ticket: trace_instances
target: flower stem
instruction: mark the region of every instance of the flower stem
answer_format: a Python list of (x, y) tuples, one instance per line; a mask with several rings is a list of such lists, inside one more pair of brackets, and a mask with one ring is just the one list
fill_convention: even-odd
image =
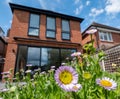
[(108, 99), (108, 93), (106, 89), (105, 90), (105, 99)]
[(86, 91), (86, 82), (84, 85), (84, 99), (87, 99), (86, 94), (87, 94)]

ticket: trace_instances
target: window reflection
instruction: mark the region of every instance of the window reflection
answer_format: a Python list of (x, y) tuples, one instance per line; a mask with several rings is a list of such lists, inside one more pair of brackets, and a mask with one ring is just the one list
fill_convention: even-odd
[(40, 66), (40, 48), (30, 47), (28, 49), (28, 53), (27, 64), (31, 64), (33, 66)]
[(62, 62), (63, 63), (66, 62), (66, 58), (68, 57), (70, 58), (71, 53), (76, 52), (76, 50), (74, 49), (68, 49), (52, 48), (36, 47), (20, 46), (19, 46), (17, 58), (16, 71), (17, 72), (21, 70), (19, 69), (27, 70), (29, 67), (30, 65), (30, 69), (33, 70), (39, 68), (43, 69), (42, 70), (42, 71), (50, 69), (50, 66), (56, 66), (56, 68), (60, 66)]
[(67, 20), (62, 20), (62, 39), (69, 40), (70, 40), (70, 30), (69, 21)]
[(41, 64), (42, 68), (43, 66), (47, 68), (48, 70), (49, 68), (49, 67), (54, 65), (58, 66), (60, 62), (59, 57), (59, 49), (49, 48), (42, 48), (41, 52), (42, 50), (41, 55)]
[(74, 52), (76, 52), (76, 50), (72, 49), (74, 50), (70, 49), (61, 49), (61, 63), (65, 63), (66, 62), (66, 58), (70, 58), (71, 54)]
[(55, 18), (51, 17), (47, 17), (47, 22), (46, 33), (46, 37), (53, 38), (55, 38)]
[(19, 72), (22, 68), (24, 71), (26, 67), (27, 53), (27, 46), (19, 46), (17, 58), (16, 69), (15, 67), (15, 72)]
[(30, 18), (29, 29), (29, 35), (36, 36), (40, 35), (39, 34), (39, 26), (40, 16), (36, 14), (30, 14)]

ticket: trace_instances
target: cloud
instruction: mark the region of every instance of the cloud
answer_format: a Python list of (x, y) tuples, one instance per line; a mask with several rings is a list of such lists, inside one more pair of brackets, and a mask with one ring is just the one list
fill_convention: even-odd
[(9, 22), (11, 25), (12, 21), (12, 20), (10, 20)]
[[(38, 2), (39, 2), (41, 7), (44, 9), (53, 10), (53, 12), (56, 8), (60, 6), (60, 1), (61, 0), (52, 0), (52, 3), (51, 0), (38, 0)], [(54, 3), (53, 4), (53, 2), (54, 2)], [(59, 6), (58, 6), (58, 5), (59, 5)]]
[(80, 2), (80, 0), (75, 0), (74, 3), (76, 4)]
[(108, 14), (115, 14), (120, 13), (120, 0), (107, 0), (105, 10), (107, 13)]
[(7, 4), (8, 3), (13, 1), (12, 0), (5, 0)]
[(82, 12), (83, 6), (84, 5), (80, 5), (79, 7), (75, 9), (75, 13), (76, 15), (80, 14), (81, 10)]
[(12, 0), (5, 0), (5, 4), (8, 5), (8, 3), (12, 2)]
[(89, 12), (89, 16), (91, 16), (95, 17), (103, 13), (104, 11), (104, 9), (100, 9), (92, 8), (90, 14)]
[(87, 7), (90, 3), (90, 1), (86, 1), (86, 5)]
[(38, 0), (40, 4), (43, 9), (47, 9), (47, 6), (44, 0)]

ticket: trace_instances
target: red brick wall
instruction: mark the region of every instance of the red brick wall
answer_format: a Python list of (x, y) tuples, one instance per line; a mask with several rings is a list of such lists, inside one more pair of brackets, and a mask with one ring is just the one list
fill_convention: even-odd
[[(90, 42), (91, 40), (91, 39), (90, 35), (86, 34), (86, 37), (82, 39), (82, 45), (86, 45), (85, 44)], [(97, 46), (97, 42), (96, 39), (97, 41), (96, 37), (97, 33), (92, 35), (92, 39), (94, 40), (94, 47), (97, 48), (98, 44)]]
[(4, 67), (4, 71), (8, 71), (10, 68), (14, 68), (15, 66), (16, 58), (17, 48), (17, 44), (27, 44), (41, 46), (51, 46), (55, 47), (72, 48), (76, 48), (80, 51), (81, 50), (81, 46), (79, 45), (72, 45), (66, 44), (68, 45), (63, 44), (62, 46), (62, 44), (52, 43), (48, 45), (47, 43), (34, 42), (33, 40), (33, 42), (29, 41), (16, 41), (12, 38), (15, 37), (32, 38), (37, 38), (41, 40), (51, 40), (59, 42), (66, 42), (73, 43), (77, 43), (81, 44), (82, 42), (82, 40), (80, 30), (80, 23), (75, 21), (72, 21), (71, 19), (70, 23), (71, 35), (71, 40), (69, 41), (63, 41), (61, 38), (61, 18), (56, 18), (56, 39), (52, 40), (54, 39), (47, 39), (46, 36), (46, 15), (40, 15), (40, 33), (39, 37), (36, 37), (28, 36), (29, 17), (29, 14), (31, 13), (24, 11), (18, 10), (14, 10), (12, 24), (9, 34), (9, 37), (7, 50), (6, 55), (6, 59)]
[(114, 43), (119, 43), (120, 45), (120, 33), (112, 33), (112, 35)]
[[(101, 41), (99, 38), (99, 34), (97, 33), (93, 35), (93, 38), (95, 42), (94, 43), (94, 47), (97, 48), (98, 48), (98, 44), (100, 49), (101, 49), (101, 46), (104, 45), (106, 49), (107, 48), (114, 46), (118, 44), (120, 44), (120, 34), (118, 33), (112, 33), (111, 32), (113, 41), (112, 42), (106, 41)], [(82, 45), (83, 45), (90, 41), (90, 35), (88, 35), (82, 39)]]

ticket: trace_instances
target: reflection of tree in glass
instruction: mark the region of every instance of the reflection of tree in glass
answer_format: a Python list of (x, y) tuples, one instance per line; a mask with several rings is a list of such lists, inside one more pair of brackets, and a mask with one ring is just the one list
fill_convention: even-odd
[(65, 49), (61, 49), (61, 61), (62, 63), (66, 62), (66, 59), (67, 57), (70, 58), (71, 53), (75, 52), (75, 50)]
[(48, 58), (49, 62), (49, 66), (51, 66), (55, 65), (57, 68), (60, 64), (60, 60), (59, 56), (60, 58), (59, 53), (59, 49), (50, 49), (48, 53), (49, 53), (49, 60)]

